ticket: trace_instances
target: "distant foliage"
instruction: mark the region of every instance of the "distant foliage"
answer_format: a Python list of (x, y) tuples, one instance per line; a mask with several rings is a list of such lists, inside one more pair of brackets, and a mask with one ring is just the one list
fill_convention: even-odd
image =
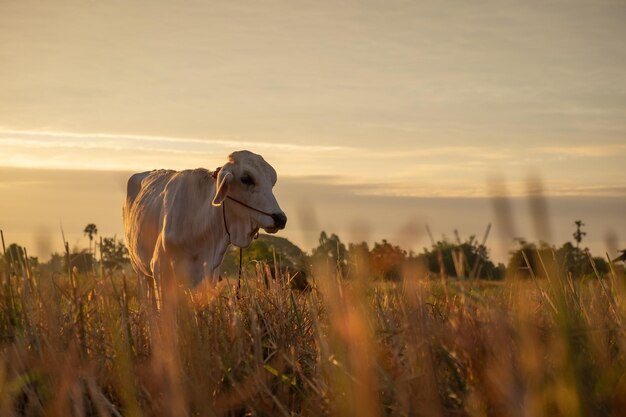
[(406, 251), (395, 245), (390, 244), (387, 240), (383, 239), (380, 243), (376, 242), (374, 245), (370, 254), (370, 258), (371, 270), (375, 277), (382, 279), (397, 281), (401, 279), (402, 267), (407, 257)]
[(581, 249), (570, 242), (564, 243), (561, 247), (557, 248), (544, 242), (538, 244), (526, 242), (522, 239), (518, 239), (520, 248), (512, 252), (507, 267), (507, 274), (520, 278), (530, 278), (533, 274), (538, 277), (544, 277), (555, 269), (570, 274), (575, 277), (584, 277), (595, 276), (594, 265), (598, 274), (602, 275), (609, 272), (609, 265), (603, 258), (591, 256), (587, 248)]
[[(80, 273), (84, 273), (93, 272), (96, 267), (96, 262), (95, 258), (93, 254), (90, 250), (86, 249), (79, 250), (75, 249), (69, 254), (69, 268), (76, 271)], [(67, 257), (64, 257), (63, 268), (64, 272), (68, 270), (68, 266)]]
[(92, 223), (90, 223), (84, 228), (83, 233), (84, 235), (88, 236), (90, 244), (89, 247), (90, 252), (92, 252), (92, 245), (94, 237), (94, 236), (98, 234), (98, 229), (96, 225)]
[[(254, 240), (249, 247), (243, 251), (242, 266), (248, 274), (253, 274), (257, 267), (263, 264), (267, 265), (271, 276), (275, 275), (276, 270), (293, 278), (295, 287), (302, 288), (306, 286), (306, 278), (308, 275), (308, 259), (305, 253), (301, 249), (285, 238), (263, 234), (261, 234), (258, 239)], [(220, 275), (234, 277), (238, 276), (239, 264), (239, 248), (235, 247), (231, 247), (227, 252), (220, 267)]]
[(566, 271), (574, 276), (588, 276), (595, 275), (594, 266), (599, 274), (605, 274), (609, 272), (609, 266), (607, 262), (604, 258), (591, 256), (588, 249), (581, 250), (580, 248), (574, 246), (569, 242), (565, 242), (557, 252), (557, 258), (562, 266)]
[(52, 253), (50, 258), (47, 262), (40, 264), (39, 268), (41, 273), (47, 276), (54, 274), (63, 273), (67, 272), (67, 267), (66, 256), (62, 254), (54, 252), (56, 253)]
[(5, 255), (0, 257), (2, 265), (7, 267), (15, 273), (19, 275), (23, 274), (26, 270), (28, 266), (32, 268), (39, 266), (39, 261), (37, 257), (33, 257), (27, 256), (26, 250), (18, 244), (13, 243), (6, 247), (6, 251)]
[(367, 242), (362, 242), (358, 243), (348, 243), (348, 278), (353, 278), (365, 276), (369, 276), (371, 268), (370, 261), (370, 251)]
[(489, 258), (488, 249), (472, 236), (465, 242), (455, 244), (444, 239), (438, 242), (430, 248), (426, 248), (422, 254), (416, 255), (384, 239), (380, 242), (375, 242), (371, 250), (366, 242), (350, 243), (347, 248), (336, 234), (329, 235), (324, 231), (320, 233), (319, 244), (312, 252), (311, 261), (314, 265), (322, 261), (337, 268), (343, 277), (350, 279), (360, 277), (395, 281), (401, 279), (403, 268), (408, 265), (425, 264), (428, 270), (434, 274), (439, 274), (441, 264), (446, 276), (463, 278), (472, 277), (491, 279), (502, 279), (505, 265), (495, 265)]
[[(558, 248), (542, 242), (534, 243), (519, 239), (519, 248), (511, 253), (506, 266), (492, 262), (487, 247), (472, 236), (463, 241), (455, 230), (455, 241), (448, 240), (445, 236), (418, 255), (384, 239), (370, 247), (367, 242), (344, 243), (336, 233), (321, 232), (316, 246), (309, 255), (287, 239), (279, 236), (263, 234), (243, 251), (242, 265), (247, 274), (252, 274), (260, 267), (269, 278), (275, 277), (277, 272), (289, 277), (296, 287), (306, 288), (308, 278), (316, 272), (314, 267), (323, 267), (346, 279), (367, 279), (393, 281), (401, 280), (407, 269), (417, 269), (429, 272), (431, 277), (457, 278), (461, 279), (474, 278), (493, 280), (503, 279), (505, 275), (524, 279), (532, 276), (543, 277), (552, 272), (564, 272), (576, 277), (602, 276), (608, 273), (609, 265), (602, 257), (591, 257), (587, 248), (582, 249), (577, 246), (585, 233), (579, 229), (585, 224), (576, 220), (577, 231), (574, 235), (576, 245), (568, 241)], [(52, 253), (49, 261), (42, 263), (36, 258), (28, 257), (29, 268), (38, 268), (43, 274), (65, 273), (71, 268), (83, 273), (92, 272), (104, 268), (108, 270), (123, 268), (129, 264), (129, 253), (123, 241), (114, 237), (102, 237), (99, 243), (88, 249), (74, 248), (68, 258), (66, 254)], [(15, 243), (7, 247), (5, 256), (0, 255), (0, 263), (20, 274), (24, 271), (27, 255), (25, 249)], [(220, 268), (221, 276), (237, 277), (239, 270), (239, 248), (231, 247), (227, 252)], [(95, 235), (98, 229), (91, 223), (84, 231)]]
[(118, 268), (124, 266), (130, 262), (128, 249), (127, 249), (122, 240), (119, 240), (114, 237), (110, 238), (103, 238), (101, 244), (102, 263), (105, 268)]
[(445, 275), (460, 278), (466, 278), (470, 277), (497, 280), (504, 278), (504, 265), (496, 265), (489, 259), (489, 252), (486, 246), (479, 243), (473, 235), (463, 242), (453, 243), (444, 238), (433, 245), (429, 248), (425, 248), (421, 256), (425, 259), (429, 271), (435, 274), (440, 274), (442, 265)]
[(311, 261), (313, 265), (335, 267), (342, 277), (350, 279), (368, 277), (387, 280), (399, 280), (402, 268), (407, 258), (406, 251), (384, 239), (380, 242), (375, 242), (371, 250), (366, 242), (350, 243), (347, 247), (334, 232), (330, 236), (322, 230), (319, 240), (319, 245), (312, 250)]
[(41, 272), (49, 274), (66, 273), (68, 268), (75, 269), (79, 272), (84, 273), (93, 272), (103, 266), (106, 270), (123, 268), (128, 265), (130, 261), (128, 250), (123, 242), (115, 237), (104, 237), (99, 245), (100, 251), (96, 250), (75, 248), (70, 251), (69, 256), (69, 266), (68, 263), (68, 256), (64, 253), (52, 253), (48, 261), (39, 265)]
[(312, 250), (311, 260), (314, 265), (326, 265), (337, 269), (341, 276), (345, 277), (347, 272), (348, 263), (347, 254), (347, 249), (344, 243), (342, 243), (339, 237), (334, 233), (329, 236), (325, 231), (321, 231), (319, 239), (319, 245)]
[(576, 230), (573, 234), (574, 239), (576, 242), (577, 249), (580, 245), (584, 236), (586, 236), (586, 232), (582, 231), (582, 227), (586, 225), (580, 220), (576, 220), (574, 223), (575, 227), (576, 225)]

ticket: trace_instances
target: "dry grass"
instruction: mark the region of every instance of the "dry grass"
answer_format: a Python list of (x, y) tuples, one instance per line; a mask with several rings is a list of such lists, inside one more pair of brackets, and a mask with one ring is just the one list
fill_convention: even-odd
[(137, 280), (120, 272), (107, 274), (41, 276), (28, 269), (16, 275), (6, 268), (1, 272), (0, 317), (0, 415), (5, 416), (326, 416), (626, 416), (626, 302), (623, 274), (614, 272), (606, 278), (589, 281), (570, 279), (544, 260), (545, 270), (533, 281), (507, 281), (498, 285), (475, 281), (443, 283), (427, 279), (420, 270), (405, 270), (403, 283), (374, 283), (363, 277), (342, 283), (329, 268), (317, 268), (313, 290), (299, 293), (286, 288), (286, 275), (264, 287), (263, 267), (247, 280), (238, 299), (234, 292), (234, 282), (223, 282), (216, 288), (189, 293), (175, 287), (168, 288), (162, 310), (156, 314), (150, 307)]

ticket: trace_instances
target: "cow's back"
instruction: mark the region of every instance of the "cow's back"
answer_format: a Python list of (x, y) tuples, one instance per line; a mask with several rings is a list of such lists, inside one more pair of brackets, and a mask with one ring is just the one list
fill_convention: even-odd
[(150, 264), (158, 237), (162, 226), (163, 208), (163, 192), (168, 182), (176, 172), (172, 170), (155, 170), (147, 172), (138, 173), (131, 176), (128, 182), (126, 199), (123, 209), (123, 214), (126, 240), (132, 265), (136, 272), (149, 276), (153, 276)]

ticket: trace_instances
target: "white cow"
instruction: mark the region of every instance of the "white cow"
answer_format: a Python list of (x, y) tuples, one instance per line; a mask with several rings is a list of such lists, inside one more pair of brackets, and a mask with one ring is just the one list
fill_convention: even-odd
[(280, 208), (272, 191), (277, 179), (276, 171), (261, 156), (248, 151), (238, 151), (229, 155), (227, 163), (213, 172), (201, 168), (181, 171), (157, 170), (132, 175), (128, 182), (127, 196), (123, 209), (126, 238), (132, 265), (137, 273), (146, 277), (158, 288), (167, 280), (175, 280), (194, 287), (205, 278), (210, 278), (214, 285), (218, 277), (218, 269), (229, 244), (247, 248), (260, 228), (270, 233), (275, 233), (286, 226), (287, 217)]

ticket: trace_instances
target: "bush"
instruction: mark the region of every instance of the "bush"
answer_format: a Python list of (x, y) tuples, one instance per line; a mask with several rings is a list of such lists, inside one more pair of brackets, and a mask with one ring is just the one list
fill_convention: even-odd
[[(512, 252), (507, 267), (507, 272), (510, 276), (520, 278), (529, 278), (533, 275), (540, 277), (545, 277), (547, 272), (552, 272), (552, 269), (556, 269), (555, 273), (562, 272), (568, 273), (575, 277), (584, 277), (595, 276), (594, 265), (597, 271), (601, 276), (609, 272), (609, 265), (603, 258), (597, 257), (592, 257), (587, 248), (583, 249), (573, 246), (570, 242), (566, 242), (558, 249), (542, 241), (538, 245), (519, 239), (520, 248)], [(528, 264), (524, 258), (528, 259)]]
[[(254, 274), (257, 263), (261, 262), (268, 265), (271, 276), (275, 278), (276, 269), (293, 279), (294, 286), (298, 288), (303, 288), (307, 286), (306, 278), (309, 274), (306, 254), (297, 246), (287, 239), (271, 235), (261, 234), (258, 239), (254, 240), (249, 247), (243, 250), (242, 265), (247, 274)], [(227, 275), (233, 277), (237, 277), (239, 269), (239, 248), (235, 247), (231, 247), (227, 252), (220, 267), (220, 272), (223, 276)]]
[(387, 240), (383, 239), (381, 243), (376, 242), (370, 254), (370, 258), (371, 270), (375, 277), (387, 280), (397, 281), (401, 279), (401, 270), (407, 256), (406, 252), (398, 246), (390, 244)]
[(453, 243), (449, 242), (445, 237), (441, 241), (437, 241), (430, 249), (425, 248), (421, 256), (425, 260), (429, 271), (436, 274), (440, 274), (442, 265), (444, 270), (444, 275), (460, 278), (478, 278), (494, 280), (498, 280), (504, 277), (504, 265), (495, 265), (489, 258), (489, 252), (486, 246), (478, 242), (472, 234), (465, 242)]

